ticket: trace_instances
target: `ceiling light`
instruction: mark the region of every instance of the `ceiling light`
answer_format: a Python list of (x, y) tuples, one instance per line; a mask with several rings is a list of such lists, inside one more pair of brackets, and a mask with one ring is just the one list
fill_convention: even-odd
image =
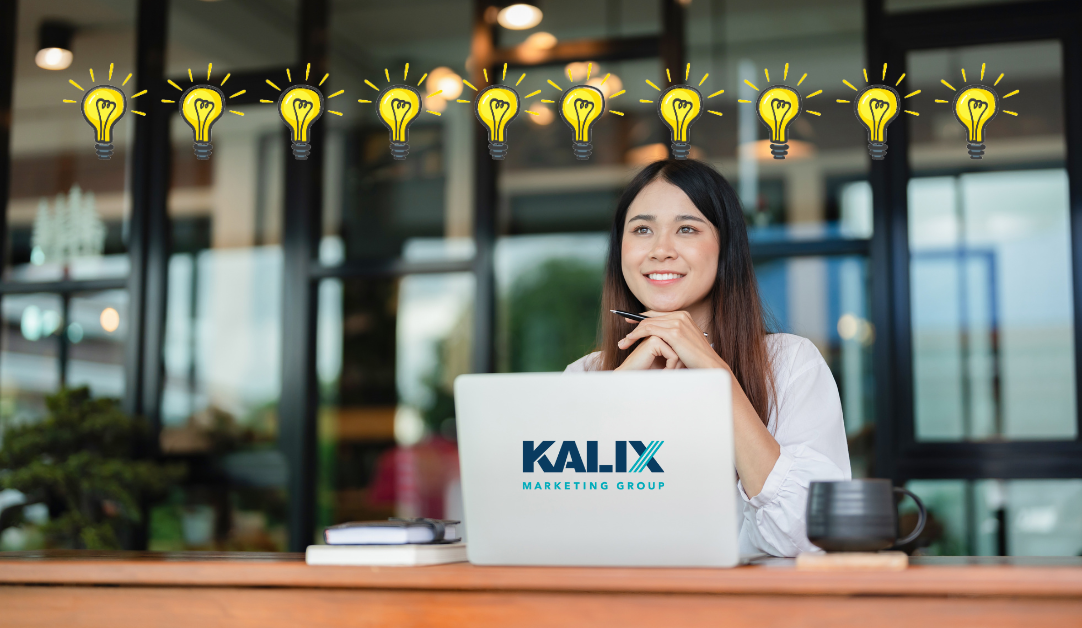
[(508, 29), (515, 30), (523, 30), (532, 28), (538, 25), (542, 20), (543, 15), (540, 9), (530, 4), (521, 3), (511, 5), (500, 10), (497, 16), (497, 20), (500, 25)]
[(69, 67), (73, 60), (72, 45), (71, 45), (74, 29), (66, 23), (55, 21), (46, 21), (41, 24), (39, 31), (39, 49), (35, 56), (35, 62), (39, 67), (49, 70), (63, 70)]
[(441, 92), (440, 97), (450, 100), (454, 100), (460, 96), (463, 88), (462, 77), (449, 68), (444, 66), (433, 69), (426, 80), (426, 88), (429, 93)]
[(536, 102), (530, 105), (532, 111), (538, 115), (529, 116), (529, 120), (541, 126), (546, 126), (555, 120), (555, 115), (552, 110), (547, 105)]
[(541, 31), (533, 33), (526, 38), (522, 45), (527, 47), (542, 50), (552, 49), (558, 42), (557, 38), (550, 33)]

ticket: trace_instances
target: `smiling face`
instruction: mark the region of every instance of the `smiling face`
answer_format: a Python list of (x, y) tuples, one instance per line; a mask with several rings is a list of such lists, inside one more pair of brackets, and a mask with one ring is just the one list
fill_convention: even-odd
[(627, 211), (621, 247), (622, 270), (625, 281), (636, 298), (650, 310), (665, 312), (684, 310), (692, 314), (696, 321), (706, 320), (710, 315), (709, 295), (715, 283), (720, 251), (718, 232), (681, 189), (662, 179), (657, 179), (642, 189)]

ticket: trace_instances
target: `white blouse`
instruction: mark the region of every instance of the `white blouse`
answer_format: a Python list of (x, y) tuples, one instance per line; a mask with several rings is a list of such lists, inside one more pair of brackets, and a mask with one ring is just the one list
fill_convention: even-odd
[[(789, 558), (803, 552), (821, 551), (809, 542), (806, 532), (805, 510), (810, 481), (851, 479), (851, 471), (839, 393), (831, 371), (816, 347), (807, 339), (789, 334), (771, 334), (768, 338), (768, 346), (772, 355), (778, 401), (769, 416), (768, 429), (780, 446), (780, 455), (759, 494), (749, 498), (738, 480), (737, 489), (742, 515), (739, 525), (740, 552), (743, 557), (764, 554)], [(565, 372), (582, 372), (599, 369), (600, 352), (596, 352), (583, 357), (566, 367)]]

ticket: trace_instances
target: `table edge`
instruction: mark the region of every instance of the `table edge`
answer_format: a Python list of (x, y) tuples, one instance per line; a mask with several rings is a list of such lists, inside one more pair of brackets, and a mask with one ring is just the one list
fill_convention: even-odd
[(0, 586), (43, 585), (92, 586), (351, 589), (394, 590), (614, 593), (807, 595), (822, 596), (853, 596), (862, 595), (940, 597), (960, 596), (979, 597), (1082, 598), (1082, 570), (1065, 567), (960, 566), (911, 567), (901, 572), (845, 571), (830, 572), (761, 567), (714, 569), (527, 567), (481, 567), (466, 563), (420, 567), (315, 567), (296, 562), (267, 563), (226, 562), (50, 561), (0, 561)]

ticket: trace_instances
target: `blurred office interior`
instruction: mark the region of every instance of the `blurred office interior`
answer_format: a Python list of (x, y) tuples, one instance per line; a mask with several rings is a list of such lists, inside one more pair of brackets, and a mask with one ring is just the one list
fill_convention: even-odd
[[(607, 235), (618, 192), (640, 166), (667, 155), (669, 139), (655, 113), (650, 85), (690, 70), (722, 117), (704, 116), (692, 130), (693, 157), (713, 163), (740, 191), (763, 296), (780, 330), (811, 338), (831, 367), (841, 393), (854, 476), (892, 478), (925, 498), (933, 518), (917, 549), (931, 555), (1076, 555), (1082, 552), (1082, 445), (1079, 441), (1078, 317), (1082, 252), (1071, 237), (1082, 225), (1082, 13), (1070, 1), (905, 0), (537, 0), (539, 23), (499, 23), (500, 4), (482, 0), (1, 0), (0, 111), (10, 106), (10, 128), (0, 128), (0, 252), (0, 427), (41, 420), (46, 395), (81, 384), (151, 421), (154, 456), (187, 463), (190, 474), (162, 502), (149, 505), (141, 545), (149, 549), (300, 550), (335, 522), (392, 516), (461, 517), (452, 382), (462, 372), (558, 371), (594, 346)], [(82, 83), (111, 66), (145, 94), (131, 101), (149, 115), (119, 121), (112, 160), (96, 159), (91, 130), (68, 99), (81, 97), (67, 79)], [(287, 130), (268, 100), (310, 65), (343, 116), (324, 116), (316, 127), (312, 160), (291, 160)], [(887, 160), (871, 165), (865, 133), (844, 103), (866, 70), (876, 80), (884, 65), (919, 117), (903, 116), (889, 128)], [(461, 82), (498, 78), (505, 63), (532, 111), (509, 126), (509, 158), (493, 163)], [(995, 118), (983, 161), (968, 159), (964, 130), (941, 99), (985, 65), (1018, 115)], [(820, 114), (795, 120), (789, 159), (771, 160), (767, 130), (747, 103), (768, 68), (775, 83), (785, 67)], [(211, 160), (194, 159), (191, 132), (167, 100), (210, 64), (240, 113), (215, 123)], [(589, 162), (574, 160), (571, 133), (549, 103), (570, 72), (582, 81), (589, 65), (592, 79), (625, 115), (600, 118)], [(409, 82), (421, 80), (427, 110), (411, 128), (409, 159), (393, 161), (385, 128), (366, 99), (409, 64)], [(33, 523), (50, 516), (42, 507), (0, 532), (0, 550), (41, 547)], [(67, 33), (70, 66), (42, 57), (44, 25)], [(23, 496), (5, 491), (0, 506), (17, 507)]]

